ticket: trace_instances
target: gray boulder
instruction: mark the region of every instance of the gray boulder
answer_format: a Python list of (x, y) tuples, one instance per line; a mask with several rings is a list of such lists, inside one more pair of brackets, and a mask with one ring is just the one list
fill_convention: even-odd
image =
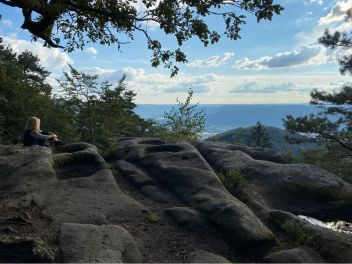
[(119, 160), (114, 163), (114, 167), (121, 171), (122, 175), (129, 181), (137, 187), (141, 187), (147, 185), (153, 184), (154, 182), (152, 178), (150, 177), (144, 172), (131, 163), (127, 162), (123, 160)]
[(142, 256), (140, 251), (134, 240), (128, 232), (122, 227), (115, 225), (101, 225), (101, 226), (86, 224), (79, 224), (65, 223), (61, 225), (60, 234), (60, 245), (64, 262), (73, 263), (138, 263), (142, 262)]
[(140, 189), (143, 194), (153, 200), (162, 203), (167, 203), (172, 199), (170, 195), (169, 195), (165, 192), (161, 190), (157, 187), (154, 185), (145, 185)]
[(52, 219), (56, 223), (63, 223), (67, 222), (74, 223), (89, 223), (96, 224), (119, 223), (122, 221), (128, 221), (128, 219), (143, 217), (145, 209), (142, 205), (121, 191), (116, 182), (111, 170), (105, 169), (97, 172), (89, 177), (79, 177), (61, 181), (56, 184), (52, 185), (33, 194), (33, 200), (40, 206), (44, 208), (44, 213)]
[(58, 153), (53, 156), (54, 162), (54, 167), (56, 172), (57, 178), (61, 180), (66, 179), (82, 177), (87, 177), (94, 174), (100, 170), (108, 168), (104, 160), (99, 153), (96, 147), (87, 143), (74, 143), (70, 144), (61, 146), (57, 146), (56, 151)]
[(199, 213), (198, 211), (188, 207), (172, 207), (174, 208), (169, 208), (165, 209), (165, 213), (171, 217), (175, 222), (181, 226), (191, 229), (196, 228), (203, 228), (208, 226), (209, 225), (207, 221), (205, 216)]
[(115, 158), (125, 160), (143, 169), (148, 175), (156, 180), (179, 198), (180, 200), (203, 213), (213, 223), (235, 244), (240, 247), (245, 247), (249, 245), (261, 244), (273, 241), (273, 236), (271, 232), (255, 215), (247, 206), (232, 196), (224, 187), (215, 173), (205, 160), (193, 146), (185, 142), (175, 143), (167, 143), (144, 138), (136, 138), (132, 139), (125, 139), (117, 142), (117, 151), (111, 155)]
[(294, 215), (286, 212), (278, 211), (271, 211), (269, 221), (278, 228), (290, 239), (304, 246), (312, 248), (328, 262), (352, 262), (352, 236), (345, 234), (336, 232), (329, 229), (312, 224), (305, 220), (301, 219)]
[(189, 263), (231, 263), (230, 261), (223, 257), (206, 251), (200, 250), (196, 250), (192, 252), (188, 260)]
[(28, 194), (36, 190), (41, 189), (58, 182), (55, 172), (52, 167), (53, 159), (52, 161), (51, 149), (46, 147), (38, 147), (6, 146), (0, 145), (0, 198), (3, 199), (15, 195), (19, 196)]
[(280, 251), (273, 253), (269, 255), (264, 258), (264, 261), (270, 263), (322, 263), (324, 262), (322, 258), (314, 251), (308, 248), (302, 247), (298, 247), (300, 248), (294, 248)]
[(346, 182), (334, 175), (311, 165), (305, 164), (286, 164), (271, 162), (275, 160), (271, 154), (265, 157), (267, 151), (264, 150), (261, 156), (257, 154), (258, 150), (254, 154), (248, 150), (242, 151), (235, 145), (213, 142), (202, 142), (196, 145), (200, 152), (213, 167), (218, 170), (224, 172), (234, 169), (239, 170), (245, 177), (247, 184), (244, 194), (240, 198), (263, 215), (267, 216), (270, 210), (275, 209), (283, 210), (305, 215), (314, 215), (321, 218), (337, 217), (341, 219), (351, 219), (352, 213), (352, 185)]

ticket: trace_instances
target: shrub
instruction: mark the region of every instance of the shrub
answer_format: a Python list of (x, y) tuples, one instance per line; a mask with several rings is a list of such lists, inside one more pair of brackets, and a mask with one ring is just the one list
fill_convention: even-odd
[(241, 170), (234, 169), (230, 169), (224, 174), (221, 172), (218, 173), (219, 178), (230, 193), (235, 194), (241, 191), (245, 186), (247, 182), (244, 176), (240, 171)]

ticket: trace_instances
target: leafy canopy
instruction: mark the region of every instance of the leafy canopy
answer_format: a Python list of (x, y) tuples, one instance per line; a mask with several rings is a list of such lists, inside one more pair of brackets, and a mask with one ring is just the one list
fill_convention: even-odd
[[(165, 67), (170, 68), (172, 75), (176, 74), (178, 69), (173, 62), (187, 62), (186, 57), (180, 48), (184, 42), (195, 36), (205, 45), (217, 43), (222, 36), (235, 40), (239, 39), (241, 27), (245, 22), (246, 14), (254, 15), (258, 21), (263, 20), (271, 20), (274, 14), (279, 14), (283, 9), (282, 5), (274, 4), (274, 0), (130, 0), (90, 0), (86, 1), (80, 0), (0, 0), (4, 5), (21, 8), (24, 20), (22, 27), (32, 33), (35, 40), (39, 38), (44, 40), (47, 45), (53, 47), (61, 47), (70, 52), (76, 49), (81, 49), (89, 42), (104, 44), (117, 44), (118, 48), (134, 39), (136, 32), (144, 35), (147, 41), (147, 46), (152, 52), (151, 65), (156, 67), (163, 63)], [(160, 41), (152, 38), (148, 30), (148, 23), (156, 23), (166, 35), (171, 35), (176, 39), (178, 46), (176, 50), (163, 49)], [(224, 23), (224, 31), (220, 32), (210, 29), (206, 21), (208, 16), (220, 16)]]

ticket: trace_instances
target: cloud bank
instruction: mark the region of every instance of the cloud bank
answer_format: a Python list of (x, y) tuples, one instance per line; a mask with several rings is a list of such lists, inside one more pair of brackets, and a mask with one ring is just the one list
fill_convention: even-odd
[(234, 56), (234, 53), (226, 52), (221, 56), (217, 55), (218, 56), (213, 56), (207, 59), (203, 60), (196, 60), (188, 64), (188, 66), (198, 68), (214, 67), (218, 67), (222, 65), (229, 60)]
[(266, 69), (289, 68), (298, 67), (316, 64), (314, 65), (324, 64), (330, 61), (331, 58), (328, 54), (327, 49), (320, 45), (303, 45), (297, 50), (289, 51), (277, 54), (273, 56), (266, 56), (253, 60), (246, 58), (236, 61), (233, 67), (240, 70), (261, 70)]

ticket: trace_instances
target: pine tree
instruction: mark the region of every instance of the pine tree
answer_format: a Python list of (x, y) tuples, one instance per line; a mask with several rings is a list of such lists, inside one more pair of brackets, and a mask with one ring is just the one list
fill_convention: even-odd
[(258, 121), (254, 127), (253, 127), (251, 135), (251, 139), (253, 146), (257, 147), (266, 148), (270, 148), (272, 147), (272, 143), (268, 135), (267, 134), (266, 129), (264, 125)]
[[(339, 89), (332, 92), (321, 91), (314, 89), (311, 93), (311, 104), (319, 107), (322, 111), (318, 113), (296, 118), (290, 115), (284, 120), (284, 124), (287, 130), (293, 132), (308, 133), (313, 135), (315, 140), (321, 143), (324, 143), (327, 147), (331, 146), (335, 153), (339, 153), (340, 158), (352, 157), (352, 85), (344, 85)], [(343, 58), (339, 60), (341, 75), (348, 73), (352, 75), (352, 32), (336, 32), (332, 34), (326, 29), (325, 35), (319, 39), (320, 43), (331, 49), (341, 48), (346, 50), (346, 54)], [(352, 10), (349, 10), (346, 15), (347, 23), (352, 19)], [(336, 151), (336, 146), (340, 147), (340, 151)]]

